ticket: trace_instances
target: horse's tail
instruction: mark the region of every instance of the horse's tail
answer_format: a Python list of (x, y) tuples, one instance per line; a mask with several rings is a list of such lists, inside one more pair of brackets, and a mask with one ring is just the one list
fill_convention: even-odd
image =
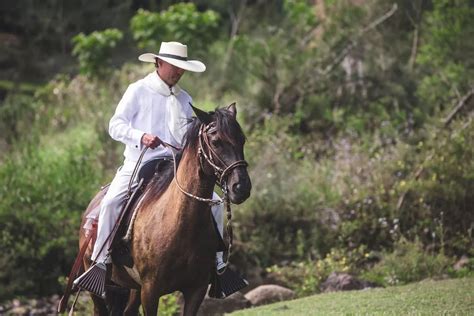
[(83, 261), (84, 255), (88, 247), (91, 240), (94, 236), (97, 230), (93, 230), (92, 233), (87, 236), (77, 255), (75, 260), (68, 278), (68, 282), (65, 289), (64, 294), (61, 299), (58, 306), (58, 313), (62, 313), (65, 311), (69, 297), (72, 291), (73, 283), (74, 279), (84, 270)]
[(58, 305), (58, 313), (63, 313), (67, 307), (68, 300), (72, 292), (73, 282), (76, 277), (84, 272), (85, 268), (83, 264), (86, 253), (90, 243), (94, 242), (97, 231), (97, 227), (91, 224), (87, 234), (85, 231), (84, 226), (91, 218), (87, 216), (92, 212), (97, 209), (100, 203), (108, 189), (108, 185), (101, 188), (101, 189), (95, 196), (91, 201), (88, 206), (82, 217), (81, 224), (79, 231), (79, 251), (76, 257), (68, 278), (68, 281), (64, 291), (64, 294), (61, 299)]

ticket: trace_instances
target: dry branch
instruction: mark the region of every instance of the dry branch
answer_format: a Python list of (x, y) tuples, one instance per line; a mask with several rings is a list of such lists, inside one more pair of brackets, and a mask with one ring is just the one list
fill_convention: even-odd
[(456, 106), (451, 112), (448, 116), (444, 121), (444, 125), (447, 126), (449, 125), (455, 116), (469, 101), (474, 94), (474, 89), (473, 87), (470, 91), (461, 98)]

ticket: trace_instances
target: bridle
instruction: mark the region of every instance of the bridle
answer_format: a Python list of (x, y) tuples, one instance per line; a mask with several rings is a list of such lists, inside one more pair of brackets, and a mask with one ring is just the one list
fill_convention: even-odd
[[(210, 124), (206, 125), (202, 124), (199, 130), (199, 135), (198, 133), (199, 141), (198, 153), (201, 169), (205, 174), (204, 161), (208, 163), (213, 168), (213, 173), (216, 177), (216, 183), (222, 190), (224, 195), (224, 199), (212, 199), (200, 197), (190, 193), (183, 189), (177, 179), (177, 166), (174, 152), (172, 149), (174, 164), (174, 178), (177, 185), (181, 192), (187, 196), (200, 201), (205, 202), (211, 205), (218, 205), (231, 200), (229, 200), (228, 196), (227, 177), (234, 168), (241, 167), (247, 167), (248, 163), (244, 160), (239, 160), (227, 165), (226, 164), (211, 147), (207, 133), (212, 130), (213, 126)], [(216, 159), (225, 167), (223, 168), (218, 166), (215, 162)], [(208, 150), (207, 154), (204, 145), (205, 143)]]
[[(238, 160), (228, 165), (224, 162), (212, 148), (210, 144), (207, 132), (212, 132), (214, 127), (210, 124), (206, 125), (201, 125), (199, 132), (199, 146), (198, 151), (200, 162), (201, 168), (204, 172), (203, 159), (213, 168), (214, 175), (218, 178), (216, 183), (223, 189), (226, 188), (226, 179), (228, 175), (234, 168), (241, 167), (247, 167), (248, 163), (244, 160)], [(218, 160), (225, 168), (221, 168), (215, 164), (214, 159)], [(205, 143), (208, 149), (209, 153), (204, 150), (203, 142)]]

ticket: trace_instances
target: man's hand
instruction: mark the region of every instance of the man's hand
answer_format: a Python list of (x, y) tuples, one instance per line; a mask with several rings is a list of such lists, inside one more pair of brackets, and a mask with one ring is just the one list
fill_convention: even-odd
[(152, 149), (153, 149), (162, 144), (162, 141), (156, 136), (150, 134), (144, 133), (141, 139), (141, 143), (146, 146)]

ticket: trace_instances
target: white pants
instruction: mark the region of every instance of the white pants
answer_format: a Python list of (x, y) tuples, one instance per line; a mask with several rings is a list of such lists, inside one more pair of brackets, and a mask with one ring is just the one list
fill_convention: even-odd
[[(135, 163), (131, 162), (125, 162), (123, 166), (118, 169), (116, 174), (110, 185), (106, 194), (101, 202), (100, 211), (98, 219), (98, 231), (92, 257), (96, 262), (102, 262), (111, 263), (111, 258), (107, 254), (112, 241), (111, 238), (107, 239), (112, 231), (117, 220), (120, 214), (121, 209), (127, 193), (131, 176), (135, 167)], [(223, 237), (223, 204), (212, 206), (211, 210), (218, 227), (219, 232)], [(223, 266), (223, 253), (219, 251), (216, 255), (216, 261), (218, 270)], [(214, 191), (212, 199), (219, 199), (219, 197)], [(132, 185), (133, 188), (138, 185), (136, 179)], [(98, 216), (91, 213), (87, 218)]]

